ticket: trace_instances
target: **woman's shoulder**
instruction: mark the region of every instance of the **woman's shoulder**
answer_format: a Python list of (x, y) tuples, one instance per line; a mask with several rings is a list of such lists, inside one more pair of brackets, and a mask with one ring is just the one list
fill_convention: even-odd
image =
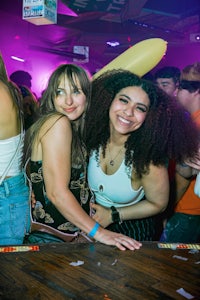
[(17, 106), (16, 106), (14, 101), (9, 91), (9, 89), (7, 85), (3, 83), (0, 79), (0, 99), (1, 97), (0, 106), (0, 123), (1, 131), (0, 136), (3, 140), (4, 139), (11, 137), (20, 133), (20, 120), (18, 111), (19, 111)]
[(12, 97), (10, 93), (9, 88), (5, 83), (0, 80), (0, 88), (1, 102), (1, 106), (4, 107), (4, 106), (7, 107), (13, 106), (13, 102), (14, 104)]
[(60, 126), (67, 125), (65, 126), (69, 125), (71, 127), (70, 121), (67, 116), (57, 113), (54, 113), (50, 115), (45, 119), (45, 120), (41, 128), (41, 130), (48, 130), (55, 126)]
[(70, 134), (71, 132), (71, 125), (70, 121), (67, 116), (57, 113), (53, 113), (53, 114), (46, 116), (44, 120), (40, 124), (40, 120), (38, 124), (37, 122), (36, 128), (35, 128), (38, 133), (39, 140), (45, 136), (47, 136), (47, 133), (54, 136), (65, 134)]
[(33, 160), (37, 161), (42, 159), (42, 156), (41, 143), (45, 142), (49, 147), (52, 147), (52, 145), (56, 145), (56, 140), (57, 140), (66, 135), (71, 137), (71, 125), (69, 119), (65, 116), (61, 114), (56, 113), (54, 114), (53, 112), (53, 114), (41, 118), (33, 125), (35, 127), (30, 129), (37, 134), (33, 138), (34, 141), (33, 143), (33, 147), (32, 156)]

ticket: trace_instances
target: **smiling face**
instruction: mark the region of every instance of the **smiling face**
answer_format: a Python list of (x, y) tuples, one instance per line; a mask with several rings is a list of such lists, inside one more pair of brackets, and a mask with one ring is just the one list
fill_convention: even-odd
[(72, 86), (70, 82), (66, 76), (63, 76), (60, 81), (60, 83), (58, 87), (56, 92), (56, 96), (54, 100), (54, 104), (56, 111), (61, 113), (65, 115), (72, 121), (74, 121), (78, 119), (83, 113), (85, 109), (86, 101), (86, 97), (81, 88), (80, 82), (76, 76), (75, 75), (73, 79), (76, 86)]
[(115, 132), (121, 135), (129, 135), (131, 132), (136, 130), (141, 127), (141, 126), (145, 120), (149, 108), (150, 102), (149, 98), (145, 91), (141, 87), (135, 86), (131, 86), (123, 89), (119, 91), (116, 95), (111, 105), (109, 113), (110, 119), (110, 124), (111, 134)]

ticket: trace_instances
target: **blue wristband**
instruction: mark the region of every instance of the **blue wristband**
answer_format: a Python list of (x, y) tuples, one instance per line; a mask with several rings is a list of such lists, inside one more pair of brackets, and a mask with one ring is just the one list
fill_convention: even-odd
[(89, 237), (93, 238), (95, 235), (97, 231), (100, 226), (100, 224), (96, 222), (94, 226), (90, 232), (88, 234)]

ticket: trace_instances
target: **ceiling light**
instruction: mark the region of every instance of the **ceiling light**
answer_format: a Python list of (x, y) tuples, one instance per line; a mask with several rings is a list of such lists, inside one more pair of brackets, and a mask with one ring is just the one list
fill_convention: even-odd
[(200, 33), (194, 33), (190, 34), (190, 41), (193, 42), (200, 42)]
[(200, 35), (199, 34), (195, 36), (195, 39), (198, 41), (200, 41)]
[(14, 60), (16, 60), (20, 62), (25, 62), (25, 60), (16, 56), (12, 56), (10, 57)]
[(106, 44), (112, 47), (115, 47), (120, 45), (121, 44), (117, 41), (109, 41), (105, 43), (108, 43)]

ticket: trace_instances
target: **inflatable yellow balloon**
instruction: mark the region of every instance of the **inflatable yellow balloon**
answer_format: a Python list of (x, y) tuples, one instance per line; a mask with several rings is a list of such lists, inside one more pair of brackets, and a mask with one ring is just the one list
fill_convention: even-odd
[(116, 58), (109, 63), (99, 71), (92, 77), (95, 79), (103, 73), (109, 70), (116, 69), (125, 69), (130, 71), (140, 76), (143, 76), (156, 66), (160, 61), (164, 55), (167, 49), (167, 42), (162, 39), (158, 38), (150, 38), (152, 39), (147, 39), (140, 42), (136, 44), (121, 54)]

